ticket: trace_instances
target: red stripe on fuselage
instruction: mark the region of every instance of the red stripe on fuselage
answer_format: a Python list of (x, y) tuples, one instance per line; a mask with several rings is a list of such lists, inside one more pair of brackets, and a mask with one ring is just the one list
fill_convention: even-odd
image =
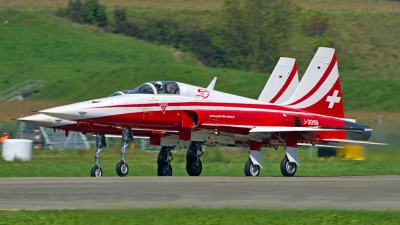
[(311, 89), (308, 93), (298, 100), (294, 102), (289, 104), (290, 105), (294, 105), (299, 103), (302, 102), (307, 99), (315, 93), (325, 81), (329, 76), (336, 63), (337, 59), (336, 56), (336, 52), (334, 52), (332, 59), (324, 74), (323, 75), (316, 85), (315, 85), (313, 89)]
[[(167, 110), (168, 112), (168, 107), (185, 106), (200, 107), (204, 106), (211, 107), (228, 107), (245, 108), (256, 109), (277, 110), (295, 112), (305, 112), (302, 110), (296, 109), (283, 106), (268, 104), (241, 103), (225, 102), (207, 102), (194, 101), (190, 102), (168, 102)], [(138, 104), (130, 104), (114, 105), (95, 107), (91, 107), (94, 108), (117, 108), (148, 107), (160, 107), (160, 103), (142, 103)]]
[(271, 103), (275, 103), (282, 95), (286, 90), (287, 88), (293, 80), (297, 71), (297, 65), (295, 61), (294, 66), (288, 78), (283, 86), (273, 99), (269, 102)]

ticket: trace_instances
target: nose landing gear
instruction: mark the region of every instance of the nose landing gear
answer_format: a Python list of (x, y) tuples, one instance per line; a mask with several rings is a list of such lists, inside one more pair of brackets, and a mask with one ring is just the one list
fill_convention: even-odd
[(107, 145), (104, 134), (96, 134), (96, 146), (95, 159), (95, 163), (90, 172), (91, 177), (102, 177), (102, 170), (100, 166), (100, 153), (103, 147), (107, 147)]
[(123, 177), (127, 175), (129, 171), (129, 168), (125, 158), (126, 150), (126, 148), (129, 144), (134, 139), (133, 137), (131, 128), (124, 127), (123, 129), (122, 127), (122, 139), (121, 156), (121, 160), (117, 163), (116, 168), (116, 172), (118, 176)]

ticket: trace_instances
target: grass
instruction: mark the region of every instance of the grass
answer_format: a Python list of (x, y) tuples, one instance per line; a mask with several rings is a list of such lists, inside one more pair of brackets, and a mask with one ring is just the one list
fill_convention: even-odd
[(293, 224), (294, 220), (296, 224), (322, 224), (326, 225), (331, 224), (339, 225), (360, 224), (374, 224), (378, 225), (397, 224), (400, 219), (400, 215), (398, 211), (363, 211), (323, 210), (272, 210), (250, 209), (215, 209), (181, 208), (164, 208), (160, 209), (133, 209), (129, 210), (125, 209), (101, 210), (66, 210), (60, 211), (54, 210), (32, 211), (0, 211), (1, 220), (0, 225), (11, 224), (17, 225), (22, 224), (75, 224), (149, 224), (165, 225), (174, 224), (194, 224), (213, 225), (218, 224), (222, 225), (229, 224), (269, 224), (276, 225)]
[[(339, 176), (362, 175), (400, 175), (400, 167), (398, 167), (398, 162), (400, 155), (395, 150), (379, 147), (367, 150), (366, 160), (352, 160), (339, 157), (325, 158), (317, 158), (315, 150), (312, 157), (309, 157), (309, 148), (300, 148), (300, 166), (295, 176)], [(32, 161), (25, 162), (18, 160), (12, 162), (0, 161), (0, 177), (88, 177), (91, 168), (94, 162), (94, 151), (76, 150), (53, 151), (33, 150)], [(229, 148), (207, 147), (206, 154), (202, 157), (203, 167), (202, 176), (244, 176), (243, 168), (245, 163), (249, 156), (246, 149)], [(141, 151), (139, 148), (134, 150), (128, 150), (127, 157), (130, 170), (129, 176), (156, 176), (156, 171), (157, 167), (156, 162), (158, 152)], [(283, 149), (278, 149), (278, 151), (268, 148), (263, 150), (263, 168), (261, 172), (261, 176), (281, 176), (279, 167), (280, 162), (284, 155)], [(119, 159), (119, 150), (116, 143), (111, 149), (104, 149), (101, 153), (101, 164), (103, 171), (103, 176), (116, 176), (115, 170), (115, 166)], [(174, 176), (187, 176), (185, 167), (186, 161), (185, 157), (186, 151), (181, 150), (174, 153), (175, 160), (172, 163)]]
[[(173, 54), (177, 52), (169, 47), (157, 46), (131, 38), (105, 33), (92, 27), (76, 25), (53, 16), (50, 12), (38, 10), (3, 10), (0, 14), (0, 21), (8, 20), (8, 24), (0, 24), (0, 52), (8, 52), (0, 55), (1, 64), (0, 71), (1, 76), (0, 89), (4, 89), (28, 79), (43, 79), (45, 87), (40, 93), (35, 95), (33, 99), (42, 99), (63, 101), (76, 101), (106, 96), (117, 90), (126, 89), (131, 89), (146, 81), (162, 79), (167, 80), (177, 80), (206, 87), (213, 77), (218, 76), (222, 82), (230, 79), (229, 85), (225, 85), (226, 89), (231, 90), (243, 83), (243, 87), (237, 88), (244, 92), (248, 89), (248, 84), (255, 80), (259, 83), (266, 82), (266, 75), (225, 69), (212, 69), (199, 66), (197, 61), (188, 54)], [(252, 77), (251, 81), (242, 82), (242, 78)], [(27, 19), (31, 22), (25, 23), (21, 22)]]
[[(65, 5), (67, 1), (50, 0), (35, 2), (24, 0), (12, 1), (0, 0), (0, 52), (5, 53), (0, 55), (0, 90), (4, 90), (27, 79), (43, 79), (45, 87), (41, 92), (30, 97), (31, 101), (40, 100), (51, 101), (51, 105), (68, 103), (106, 96), (117, 90), (130, 89), (150, 80), (174, 80), (206, 87), (214, 76), (219, 78), (215, 89), (257, 99), (269, 75), (226, 69), (212, 69), (203, 67), (190, 53), (181, 53), (166, 46), (157, 46), (131, 38), (106, 33), (93, 27), (74, 24), (54, 16), (54, 11), (61, 5)], [(301, 25), (313, 12), (320, 12), (331, 20), (333, 45), (337, 50), (346, 111), (376, 112), (385, 111), (395, 112), (400, 110), (400, 105), (397, 100), (397, 93), (400, 88), (400, 78), (396, 70), (400, 62), (400, 39), (400, 28), (397, 24), (399, 8), (396, 2), (364, 0), (340, 1), (347, 4), (339, 4), (335, 1), (320, 2), (313, 0), (302, 0), (297, 2), (302, 9), (299, 13), (296, 26), (294, 26), (291, 38), (282, 56), (297, 57), (301, 76), (304, 72), (315, 51), (314, 41), (315, 37), (308, 37), (301, 31)], [(122, 0), (106, 1), (110, 13), (115, 5), (126, 6), (131, 20), (169, 19), (196, 25), (205, 28), (218, 25), (220, 11), (223, 1), (200, 0), (196, 1), (172, 0), (158, 0), (152, 1), (136, 0), (132, 1)], [(29, 115), (31, 110), (39, 110), (32, 105), (32, 109), (19, 110), (9, 117), (17, 117), (21, 114)], [(11, 113), (4, 113), (2, 108), (0, 118)]]

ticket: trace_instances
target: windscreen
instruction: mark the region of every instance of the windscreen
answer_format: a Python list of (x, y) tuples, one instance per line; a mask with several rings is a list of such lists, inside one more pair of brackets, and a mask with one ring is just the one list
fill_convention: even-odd
[(155, 89), (153, 85), (154, 84), (148, 83), (147, 83), (140, 85), (140, 86), (133, 89), (127, 92), (126, 94), (154, 94), (154, 89)]

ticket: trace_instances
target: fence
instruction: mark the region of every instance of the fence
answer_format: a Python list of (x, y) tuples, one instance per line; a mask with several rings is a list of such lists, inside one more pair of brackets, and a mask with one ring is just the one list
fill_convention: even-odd
[(2, 92), (0, 92), (0, 101), (11, 101), (16, 97), (20, 96), (24, 98), (39, 91), (43, 86), (43, 81), (41, 80), (26, 80), (26, 81), (19, 84), (13, 86), (6, 90)]

